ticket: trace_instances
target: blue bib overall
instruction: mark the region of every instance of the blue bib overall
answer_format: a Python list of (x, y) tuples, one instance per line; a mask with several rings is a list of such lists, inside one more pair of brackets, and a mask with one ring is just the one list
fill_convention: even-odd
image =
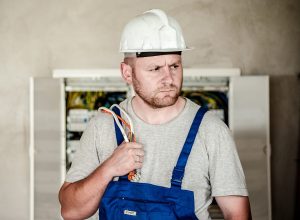
[[(185, 167), (200, 125), (207, 108), (201, 107), (196, 114), (175, 167), (172, 174), (171, 187), (169, 188), (146, 183), (130, 182), (126, 176), (121, 176), (118, 181), (111, 181), (106, 190), (101, 200), (99, 207), (99, 220), (105, 220), (172, 220), (176, 219), (185, 220), (196, 220), (197, 218), (194, 212), (194, 193), (191, 191), (181, 189), (182, 180), (184, 176)], [(116, 123), (115, 126), (116, 134), (118, 146), (122, 143), (123, 139), (122, 135)], [(120, 115), (119, 109), (113, 108), (114, 112), (119, 115)]]

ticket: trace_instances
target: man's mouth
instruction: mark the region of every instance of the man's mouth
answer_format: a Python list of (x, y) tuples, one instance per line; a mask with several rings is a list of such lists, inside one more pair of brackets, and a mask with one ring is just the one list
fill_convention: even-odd
[(176, 90), (160, 90), (160, 92), (167, 92), (174, 91)]
[(161, 92), (165, 92), (176, 91), (176, 88), (172, 87), (170, 88), (162, 88), (158, 90)]

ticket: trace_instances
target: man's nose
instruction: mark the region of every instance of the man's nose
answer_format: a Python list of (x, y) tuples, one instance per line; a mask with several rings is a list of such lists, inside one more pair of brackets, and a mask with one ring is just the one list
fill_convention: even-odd
[(163, 69), (163, 82), (167, 84), (171, 84), (173, 83), (173, 79), (172, 72), (170, 68), (171, 67), (165, 66)]

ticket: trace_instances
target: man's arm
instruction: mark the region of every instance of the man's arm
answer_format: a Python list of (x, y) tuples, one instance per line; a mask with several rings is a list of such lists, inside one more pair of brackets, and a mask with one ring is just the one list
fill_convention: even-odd
[[(61, 214), (65, 220), (70, 220), (85, 219), (93, 215), (96, 211), (107, 186), (113, 177), (124, 175), (135, 169), (140, 169), (142, 166), (144, 152), (141, 145), (136, 143), (122, 143), (107, 160), (102, 163), (98, 168), (87, 177), (74, 183), (65, 182), (61, 188), (59, 194), (59, 200), (61, 204)], [(138, 155), (139, 160), (136, 159)]]
[(64, 219), (67, 220), (83, 219), (92, 216), (96, 211), (100, 200), (108, 184), (112, 178), (109, 174), (108, 176), (104, 165), (101, 165), (90, 175), (86, 178), (73, 183), (65, 182), (61, 188), (59, 194), (59, 198), (61, 205), (61, 213)]
[(219, 196), (215, 198), (218, 204), (222, 211), (225, 220), (252, 220), (249, 200), (247, 196)]

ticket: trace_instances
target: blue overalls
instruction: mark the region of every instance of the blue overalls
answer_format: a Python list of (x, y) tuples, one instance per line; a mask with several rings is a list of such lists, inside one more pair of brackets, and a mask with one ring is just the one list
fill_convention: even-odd
[[(182, 181), (184, 175), (185, 167), (203, 117), (207, 109), (202, 106), (197, 112), (192, 124), (177, 162), (172, 174), (171, 187), (169, 188), (146, 183), (130, 182), (126, 176), (121, 176), (118, 181), (111, 181), (108, 186), (101, 200), (99, 207), (99, 220), (105, 220), (172, 220), (176, 219), (185, 220), (196, 220), (197, 218), (194, 212), (194, 193), (191, 191), (181, 189)], [(118, 146), (122, 143), (123, 139), (122, 135), (116, 123), (115, 126), (116, 134)], [(119, 115), (120, 115), (119, 109), (113, 108), (114, 112)]]

